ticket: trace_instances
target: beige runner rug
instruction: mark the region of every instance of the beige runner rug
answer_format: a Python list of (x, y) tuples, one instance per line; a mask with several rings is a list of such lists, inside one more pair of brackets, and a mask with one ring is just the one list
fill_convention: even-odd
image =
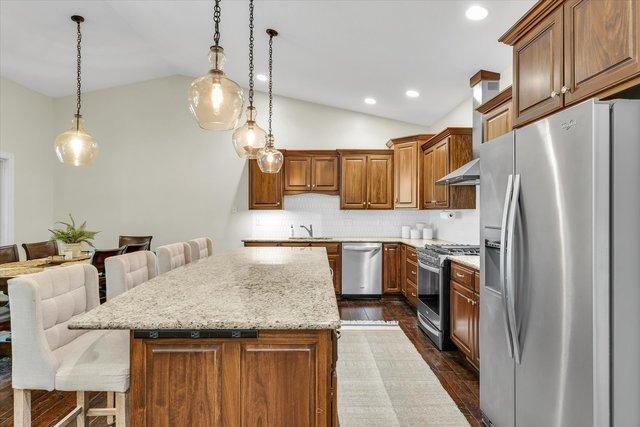
[(467, 421), (413, 345), (395, 322), (343, 322), (338, 347), (339, 354), (338, 367), (338, 413), (341, 427), (362, 426), (368, 427), (383, 426), (469, 426)]

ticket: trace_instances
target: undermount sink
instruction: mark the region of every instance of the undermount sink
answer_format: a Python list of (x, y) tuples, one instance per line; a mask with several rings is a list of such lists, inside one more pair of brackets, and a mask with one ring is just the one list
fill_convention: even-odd
[(329, 237), (289, 237), (289, 240), (330, 240), (333, 238)]

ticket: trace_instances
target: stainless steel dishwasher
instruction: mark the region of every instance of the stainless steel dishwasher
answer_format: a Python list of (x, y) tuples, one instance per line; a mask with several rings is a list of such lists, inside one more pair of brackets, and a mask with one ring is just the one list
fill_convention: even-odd
[(372, 298), (381, 296), (382, 288), (382, 243), (354, 243), (346, 242), (342, 244), (342, 298)]

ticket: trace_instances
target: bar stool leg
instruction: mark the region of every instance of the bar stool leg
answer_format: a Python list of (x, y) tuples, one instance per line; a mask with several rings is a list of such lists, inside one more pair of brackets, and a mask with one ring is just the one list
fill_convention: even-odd
[(22, 389), (14, 389), (14, 427), (31, 427), (31, 391)]
[[(107, 403), (107, 407), (110, 408), (115, 408), (115, 401), (114, 392), (108, 392), (106, 393)], [(114, 416), (108, 416), (107, 419), (107, 424), (110, 425), (114, 424)]]
[(77, 391), (77, 405), (80, 409), (80, 413), (76, 416), (76, 427), (85, 427), (89, 425), (88, 419), (87, 418), (87, 414), (89, 402), (89, 397), (87, 392), (81, 391)]
[(129, 424), (127, 422), (128, 408), (128, 398), (127, 393), (115, 393), (116, 423), (116, 427), (125, 427)]

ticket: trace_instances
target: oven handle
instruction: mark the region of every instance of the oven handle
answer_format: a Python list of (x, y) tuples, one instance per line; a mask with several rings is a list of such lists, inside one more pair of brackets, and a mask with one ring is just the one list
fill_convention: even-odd
[(431, 272), (438, 274), (440, 273), (440, 269), (429, 266), (423, 263), (419, 260), (418, 261), (418, 266)]

